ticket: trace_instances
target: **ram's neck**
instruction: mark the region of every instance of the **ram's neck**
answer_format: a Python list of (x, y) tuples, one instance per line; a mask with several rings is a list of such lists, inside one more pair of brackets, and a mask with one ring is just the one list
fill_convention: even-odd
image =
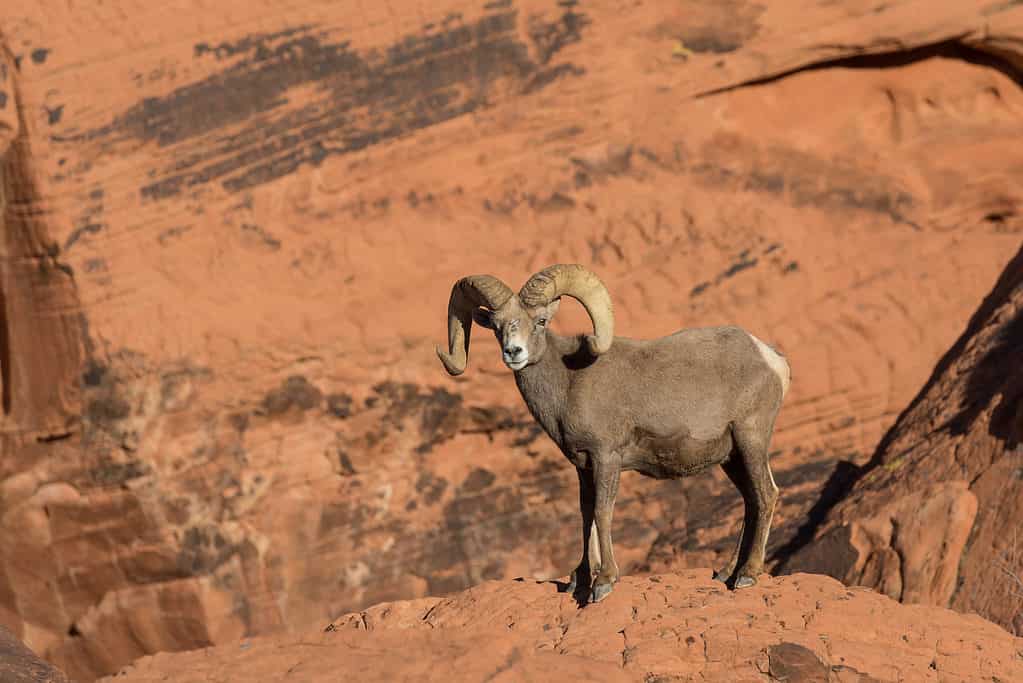
[(572, 382), (572, 375), (580, 366), (578, 355), (588, 352), (581, 347), (582, 337), (561, 337), (548, 331), (546, 352), (541, 360), (515, 373), (516, 383), (529, 411), (552, 439), (564, 449), (562, 426), (569, 401), (569, 393)]

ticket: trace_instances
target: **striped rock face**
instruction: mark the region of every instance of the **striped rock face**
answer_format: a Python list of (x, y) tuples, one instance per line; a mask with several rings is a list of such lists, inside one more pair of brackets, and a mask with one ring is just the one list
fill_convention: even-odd
[[(509, 283), (550, 263), (581, 263), (599, 274), (613, 297), (618, 334), (656, 338), (684, 326), (737, 324), (784, 353), (795, 374), (775, 435), (772, 464), (782, 494), (769, 551), (782, 558), (822, 494), (871, 453), (958, 334), (1020, 242), (1021, 94), (1017, 67), (1023, 5), (925, 0), (823, 3), (808, 0), (651, 3), (629, 6), (549, 0), (439, 0), (429, 3), (105, 0), (101, 2), (5, 2), (0, 34), (0, 620), (40, 655), (85, 681), (147, 653), (231, 642), (240, 636), (294, 630), (384, 600), (444, 594), (490, 578), (564, 576), (576, 561), (576, 476), (527, 416), (492, 335), (476, 334), (470, 372), (451, 380), (434, 356), (452, 283), (466, 273), (489, 273)], [(681, 485), (625, 479), (616, 507), (616, 549), (622, 572), (722, 564), (743, 511), (731, 486), (717, 473)], [(567, 301), (555, 322), (559, 332), (592, 331), (582, 307)]]

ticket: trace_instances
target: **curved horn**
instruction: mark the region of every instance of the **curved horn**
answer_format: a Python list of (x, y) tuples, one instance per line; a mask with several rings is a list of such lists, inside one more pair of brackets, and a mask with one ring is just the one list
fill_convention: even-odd
[(448, 327), (449, 351), (445, 352), (440, 346), (435, 349), (450, 376), (463, 374), (467, 364), (472, 321), (472, 313), (475, 308), (482, 306), (495, 310), (504, 305), (514, 294), (511, 289), (498, 279), (489, 275), (475, 275), (461, 278), (453, 285), (448, 306)]
[(586, 308), (594, 327), (594, 335), (587, 337), (589, 348), (594, 355), (604, 354), (610, 347), (613, 337), (614, 319), (611, 298), (605, 286), (595, 274), (581, 265), (567, 264), (560, 264), (547, 267), (532, 276), (520, 290), (519, 297), (523, 304), (528, 307), (544, 305), (564, 294), (576, 299)]

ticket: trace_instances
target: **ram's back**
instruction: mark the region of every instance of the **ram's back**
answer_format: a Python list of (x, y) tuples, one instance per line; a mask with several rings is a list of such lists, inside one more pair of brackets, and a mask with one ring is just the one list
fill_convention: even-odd
[[(605, 430), (615, 430), (625, 439), (628, 432), (639, 430), (654, 437), (716, 438), (727, 429), (730, 422), (743, 417), (746, 412), (762, 405), (765, 393), (770, 396), (775, 389), (779, 406), (784, 390), (779, 375), (769, 362), (772, 351), (743, 329), (734, 326), (687, 329), (655, 340), (615, 339), (610, 349), (574, 381), (572, 389), (582, 419), (606, 421)], [(767, 357), (761, 347), (769, 349)]]

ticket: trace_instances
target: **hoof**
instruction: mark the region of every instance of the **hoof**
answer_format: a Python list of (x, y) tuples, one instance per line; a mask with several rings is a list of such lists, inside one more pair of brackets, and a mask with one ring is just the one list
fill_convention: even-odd
[(724, 570), (719, 570), (714, 573), (713, 578), (714, 580), (719, 581), (723, 583), (727, 583), (732, 573), (728, 573)]
[(601, 583), (593, 585), (589, 598), (589, 603), (596, 603), (601, 601), (607, 597), (612, 592), (613, 584), (611, 583)]
[(747, 576), (741, 576), (736, 579), (734, 586), (735, 590), (751, 587), (757, 583), (755, 578)]
[[(574, 595), (582, 588), (589, 586), (592, 576), (588, 570), (581, 570), (577, 568), (570, 573), (568, 583), (562, 592)], [(581, 573), (584, 576), (585, 580), (581, 582), (577, 579)]]

